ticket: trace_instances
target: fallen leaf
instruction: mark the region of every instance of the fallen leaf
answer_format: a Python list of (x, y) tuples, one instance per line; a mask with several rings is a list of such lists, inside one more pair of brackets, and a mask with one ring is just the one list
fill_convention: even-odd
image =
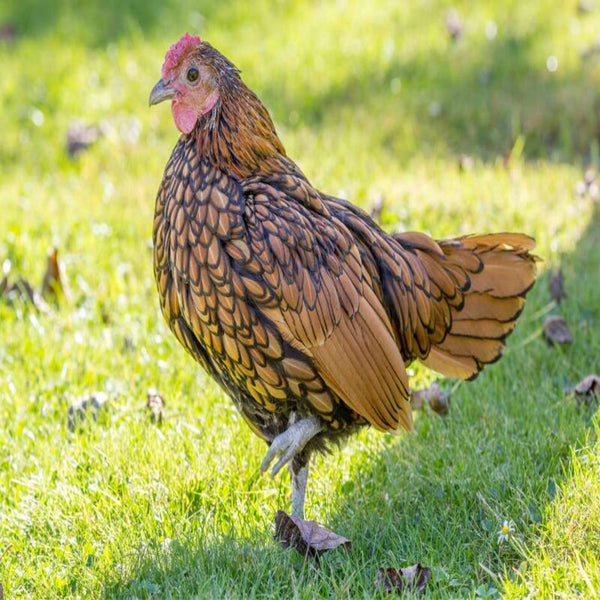
[(98, 310), (101, 322), (105, 325), (112, 323), (112, 318), (110, 309), (104, 300), (100, 300), (98, 304)]
[(97, 141), (101, 134), (99, 127), (86, 125), (80, 122), (75, 121), (70, 124), (67, 133), (67, 151), (70, 156), (74, 157), (82, 151), (86, 149), (92, 144)]
[[(448, 394), (440, 389), (436, 392), (432, 390), (428, 399), (429, 405), (432, 410), (439, 415), (444, 416), (448, 414), (449, 410), (450, 402), (450, 398)], [(431, 388), (435, 387), (437, 388), (436, 384)]]
[(562, 345), (570, 343), (572, 341), (572, 337), (566, 322), (561, 316), (551, 315), (546, 318), (544, 325), (544, 336), (549, 345), (559, 344)]
[(472, 156), (464, 154), (460, 154), (459, 161), (458, 165), (461, 172), (469, 171), (473, 169), (475, 165), (475, 162)]
[(151, 419), (153, 423), (162, 423), (164, 418), (165, 404), (166, 404), (164, 398), (160, 395), (156, 389), (150, 388), (147, 393), (147, 402), (146, 406), (150, 411), (151, 415)]
[(66, 279), (63, 266), (58, 260), (58, 249), (55, 247), (49, 250), (47, 254), (47, 260), (46, 269), (43, 278), (41, 288), (41, 295), (45, 297), (51, 296), (57, 301), (61, 296), (68, 300), (69, 294), (66, 284)]
[(445, 19), (447, 31), (453, 41), (457, 41), (462, 35), (464, 31), (464, 27), (461, 19), (458, 13), (455, 9), (450, 9), (446, 14), (446, 19)]
[(410, 398), (411, 407), (415, 410), (421, 410), (425, 402), (427, 402), (432, 410), (438, 414), (444, 416), (449, 413), (450, 399), (449, 394), (442, 389), (435, 382), (428, 388), (412, 391)]
[(0, 24), (0, 40), (9, 43), (15, 43), (17, 36), (17, 30), (15, 24), (8, 22)]
[(583, 402), (590, 405), (595, 400), (600, 398), (600, 376), (595, 374), (584, 377), (574, 388), (575, 393), (578, 397), (579, 402)]
[(68, 408), (67, 419), (67, 426), (70, 431), (74, 431), (78, 425), (84, 421), (87, 414), (90, 413), (95, 421), (98, 413), (106, 404), (108, 399), (106, 393), (102, 392), (94, 392), (88, 396), (83, 396), (78, 399)]
[(588, 189), (592, 184), (596, 182), (596, 174), (595, 170), (591, 167), (590, 167), (585, 171), (584, 176), (584, 182)]
[(382, 194), (377, 194), (373, 199), (370, 211), (370, 215), (375, 221), (380, 222), (381, 220), (381, 216), (384, 205), (384, 198)]
[(132, 337), (128, 335), (127, 334), (124, 338), (122, 346), (122, 351), (125, 352), (130, 352), (134, 350), (135, 348), (135, 344)]
[(598, 41), (588, 46), (585, 50), (581, 51), (580, 55), (582, 60), (587, 60), (599, 54), (600, 54), (600, 43)]
[(587, 187), (584, 181), (581, 180), (576, 183), (575, 188), (575, 192), (578, 197), (584, 197), (587, 191)]
[(41, 296), (28, 280), (20, 276), (15, 282), (10, 283), (6, 274), (0, 283), (0, 292), (6, 297), (9, 302), (18, 299), (25, 303), (30, 303), (41, 312), (47, 312), (51, 309)]
[(423, 595), (425, 589), (431, 577), (431, 569), (428, 567), (423, 567), (420, 562), (408, 567), (399, 569), (391, 568), (380, 568), (375, 576), (374, 585), (375, 591), (387, 593), (395, 592), (402, 593), (408, 592)]
[(22, 277), (20, 277), (12, 284), (7, 287), (8, 294), (15, 294), (20, 295), (23, 300), (28, 301), (35, 305), (36, 303), (36, 297), (37, 293), (34, 288), (29, 281)]
[(305, 520), (295, 515), (289, 515), (280, 509), (275, 516), (275, 538), (286, 549), (293, 548), (305, 558), (309, 556), (317, 559), (323, 553), (341, 546), (347, 551), (351, 551), (351, 541), (329, 530), (312, 520)]
[(564, 289), (564, 285), (563, 274), (561, 269), (557, 269), (551, 272), (548, 284), (548, 286), (552, 297), (559, 305), (563, 299), (567, 297), (566, 291)]
[(426, 400), (423, 392), (426, 390), (413, 390), (410, 394), (410, 403), (412, 410), (422, 410)]

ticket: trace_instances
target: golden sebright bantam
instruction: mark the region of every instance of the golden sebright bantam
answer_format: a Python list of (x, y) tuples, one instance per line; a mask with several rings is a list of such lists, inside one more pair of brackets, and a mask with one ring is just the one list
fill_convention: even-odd
[(169, 99), (175, 124), (181, 134), (167, 164), (157, 197), (153, 228), (155, 273), (162, 311), (171, 330), (196, 361), (223, 387), (253, 431), (270, 446), (260, 468), (264, 471), (274, 462), (273, 475), (288, 463), (292, 477), (292, 513), (302, 517), (310, 454), (366, 425), (385, 431), (410, 430), (412, 423), (406, 366), (416, 359), (445, 376), (472, 380), (485, 365), (498, 360), (535, 279), (534, 239), (520, 233), (497, 233), (437, 241), (419, 232), (388, 235), (361, 209), (316, 189), (285, 151), (265, 106), (244, 83), (236, 66), (200, 37), (185, 35), (166, 52), (161, 78), (150, 93), (151, 106)]

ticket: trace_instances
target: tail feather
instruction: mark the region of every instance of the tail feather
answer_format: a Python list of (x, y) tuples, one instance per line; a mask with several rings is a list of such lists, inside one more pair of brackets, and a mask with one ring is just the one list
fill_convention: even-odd
[[(445, 375), (467, 379), (475, 377), (484, 366), (497, 360), (502, 354), (506, 338), (513, 330), (525, 303), (525, 297), (535, 281), (537, 258), (528, 252), (534, 247), (534, 239), (521, 234), (503, 233), (462, 238), (438, 243), (444, 253), (444, 260), (429, 253), (429, 258), (439, 260), (442, 264), (449, 263), (464, 270), (469, 276), (470, 286), (463, 290), (463, 301), (461, 305), (450, 305), (452, 323), (449, 332), (441, 342), (433, 345), (429, 354), (423, 361), (425, 365)], [(480, 268), (473, 269), (474, 259), (480, 262)]]
[(474, 373), (478, 373), (479, 369), (476, 360), (470, 357), (455, 356), (433, 345), (426, 360), (421, 360), (427, 367), (448, 377), (463, 379), (468, 379), (472, 378)]
[(525, 299), (521, 296), (517, 296), (506, 298), (497, 298), (487, 293), (472, 292), (472, 289), (468, 295), (468, 300), (465, 299), (462, 309), (453, 315), (455, 322), (463, 320), (475, 321), (487, 318), (481, 315), (492, 314), (494, 320), (504, 323), (514, 321), (521, 313), (525, 303)]
[(421, 232), (403, 232), (388, 236), (376, 226), (366, 214), (344, 201), (326, 196), (327, 206), (352, 233), (360, 247), (361, 257), (380, 301), (386, 308), (397, 343), (405, 363), (418, 359), (431, 368), (445, 375), (466, 379), (473, 378), (486, 365), (501, 357), (506, 337), (512, 332), (525, 303), (525, 297), (535, 280), (537, 258), (529, 252), (536, 246), (533, 238), (519, 233), (503, 233), (469, 236), (437, 242)]
[(493, 319), (479, 319), (475, 320), (467, 319), (454, 319), (452, 326), (452, 335), (459, 336), (463, 336), (496, 340), (503, 340), (512, 330), (513, 326), (513, 322), (504, 322)]

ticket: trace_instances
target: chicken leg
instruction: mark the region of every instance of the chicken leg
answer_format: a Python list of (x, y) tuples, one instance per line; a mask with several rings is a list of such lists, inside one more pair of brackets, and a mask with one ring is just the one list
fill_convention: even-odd
[(304, 504), (309, 469), (308, 456), (301, 455), (307, 443), (316, 435), (323, 430), (323, 423), (319, 418), (312, 416), (296, 420), (296, 413), (291, 413), (288, 428), (273, 440), (261, 465), (261, 473), (265, 472), (277, 456), (279, 459), (272, 468), (271, 473), (273, 477), (288, 463), (292, 480), (292, 513), (303, 518)]
[(291, 514), (304, 519), (304, 507), (309, 469), (309, 457), (297, 456), (296, 459), (289, 463), (289, 469), (292, 481), (292, 507)]

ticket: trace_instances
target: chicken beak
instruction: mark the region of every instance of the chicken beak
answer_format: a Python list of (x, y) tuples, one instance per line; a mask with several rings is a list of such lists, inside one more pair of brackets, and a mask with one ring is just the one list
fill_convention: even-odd
[(153, 88), (150, 94), (149, 101), (149, 106), (155, 105), (166, 100), (171, 99), (176, 95), (176, 90), (170, 87), (161, 79), (160, 79)]

